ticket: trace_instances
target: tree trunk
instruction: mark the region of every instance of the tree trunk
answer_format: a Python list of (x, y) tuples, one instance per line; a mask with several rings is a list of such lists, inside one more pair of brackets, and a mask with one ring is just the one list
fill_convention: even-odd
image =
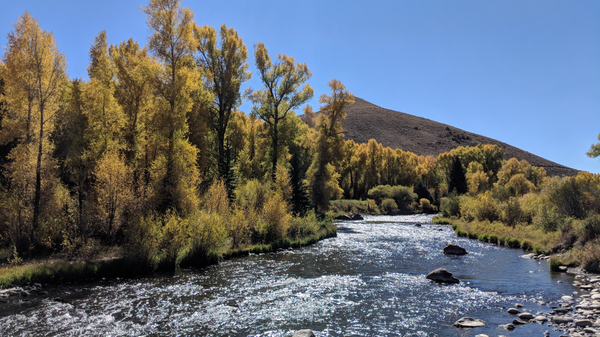
[(39, 224), (40, 207), (41, 197), (41, 171), (42, 161), (43, 147), (44, 127), (43, 129), (44, 121), (44, 108), (42, 104), (40, 104), (40, 125), (39, 144), (37, 157), (36, 172), (35, 189), (34, 200), (33, 223), (31, 237), (31, 241), (33, 241), (33, 236), (34, 232), (38, 230)]
[(278, 119), (274, 117), (273, 130), (273, 145), (272, 172), (272, 181), (275, 182), (276, 180), (277, 161), (278, 157)]

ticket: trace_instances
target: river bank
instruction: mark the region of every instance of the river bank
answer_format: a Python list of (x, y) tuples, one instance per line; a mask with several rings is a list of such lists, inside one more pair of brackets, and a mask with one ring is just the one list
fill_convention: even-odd
[[(158, 271), (163, 272), (171, 272), (175, 269), (166, 268), (156, 269), (151, 264), (137, 256), (130, 256), (122, 252), (120, 256), (100, 257), (95, 259), (74, 261), (63, 257), (43, 259), (34, 259), (23, 262), (19, 265), (6, 265), (0, 268), (0, 289), (16, 286), (30, 286), (34, 284), (61, 284), (75, 282), (86, 282), (106, 278), (125, 278), (138, 276)], [(201, 263), (195, 264), (199, 267), (216, 264), (222, 261), (236, 257), (262, 253), (271, 253), (291, 248), (298, 248), (313, 244), (321, 240), (337, 236), (337, 228), (330, 222), (322, 227), (316, 234), (305, 237), (293, 239), (288, 238), (269, 244), (260, 244), (233, 249), (229, 248), (223, 250), (218, 256), (214, 256)], [(13, 293), (20, 292), (22, 288), (15, 288)], [(120, 252), (127, 249), (119, 249)]]

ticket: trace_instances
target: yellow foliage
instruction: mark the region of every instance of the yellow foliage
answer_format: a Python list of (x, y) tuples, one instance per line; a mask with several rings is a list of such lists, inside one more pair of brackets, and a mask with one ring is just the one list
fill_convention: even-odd
[(485, 189), (488, 185), (489, 178), (487, 174), (483, 171), (483, 165), (475, 161), (469, 163), (467, 170), (466, 176), (467, 182), (469, 188), (469, 192), (474, 195)]
[(119, 229), (123, 222), (123, 214), (133, 200), (133, 179), (131, 170), (125, 163), (123, 157), (116, 152), (112, 151), (104, 154), (98, 162), (94, 171), (94, 175), (96, 179), (95, 187), (98, 222), (101, 226), (100, 231), (110, 236)]
[(514, 175), (513, 175), (505, 186), (509, 188), (512, 187), (515, 191), (518, 197), (519, 196), (526, 194), (530, 192), (535, 191), (535, 185), (526, 179), (524, 174), (519, 173)]

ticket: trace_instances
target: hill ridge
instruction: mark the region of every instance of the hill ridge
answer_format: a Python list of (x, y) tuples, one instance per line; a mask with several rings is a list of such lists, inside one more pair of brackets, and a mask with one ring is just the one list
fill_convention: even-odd
[(504, 150), (506, 159), (514, 157), (520, 160), (524, 159), (534, 166), (544, 167), (549, 175), (564, 175), (571, 176), (576, 175), (578, 171), (546, 159), (498, 140), (463, 130), (453, 126), (406, 113), (383, 108), (360, 98), (355, 97), (355, 103), (348, 106), (346, 111), (347, 117), (342, 123), (346, 139), (351, 139), (358, 143), (366, 143), (369, 139), (373, 138), (386, 147), (412, 152), (418, 155), (431, 155), (435, 157), (441, 154), (459, 146), (475, 146), (479, 144), (494, 144), (499, 146)]

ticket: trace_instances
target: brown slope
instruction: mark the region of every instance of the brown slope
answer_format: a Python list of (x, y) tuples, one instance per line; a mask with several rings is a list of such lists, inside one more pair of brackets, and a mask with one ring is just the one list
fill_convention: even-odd
[(356, 97), (355, 102), (347, 108), (347, 117), (342, 123), (346, 139), (351, 139), (358, 143), (366, 143), (371, 137), (375, 139), (386, 147), (397, 148), (420, 155), (429, 155), (436, 156), (459, 146), (475, 146), (479, 144), (494, 144), (500, 146), (504, 151), (506, 159), (511, 158), (524, 159), (534, 166), (544, 167), (549, 175), (566, 175), (571, 176), (577, 174), (577, 170), (558, 164), (502, 142), (427, 119), (383, 108)]

